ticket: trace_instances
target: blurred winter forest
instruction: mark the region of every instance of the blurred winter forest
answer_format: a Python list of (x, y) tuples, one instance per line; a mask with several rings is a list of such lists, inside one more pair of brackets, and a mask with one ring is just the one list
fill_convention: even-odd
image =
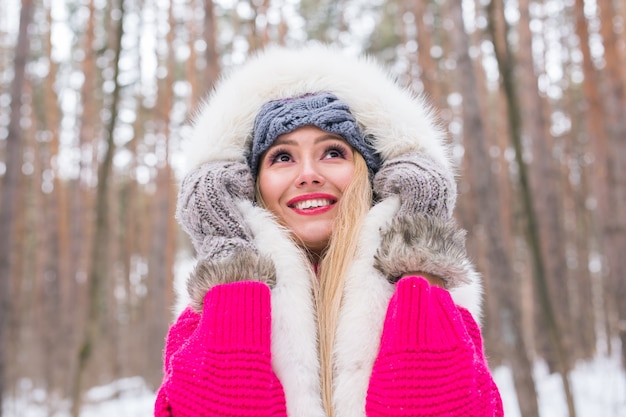
[(0, 401), (14, 394), (24, 379), (46, 390), (52, 411), (55, 400), (71, 399), (73, 415), (78, 416), (82, 395), (90, 386), (139, 375), (154, 389), (160, 384), (162, 343), (172, 316), (174, 273), (193, 250), (174, 221), (175, 197), (190, 115), (218, 78), (264, 45), (322, 42), (340, 45), (349, 54), (366, 52), (382, 60), (404, 84), (425, 95), (439, 110), (440, 123), (447, 128), (460, 174), (457, 219), (468, 231), (468, 249), (485, 281), (484, 343), (492, 366), (507, 365), (512, 369), (522, 417), (538, 415), (532, 364), (541, 359), (562, 378), (570, 416), (576, 415), (568, 375), (576, 362), (604, 352), (626, 352), (626, 66), (626, 3), (618, 0), (92, 0), (3, 0), (0, 4), (0, 390)]

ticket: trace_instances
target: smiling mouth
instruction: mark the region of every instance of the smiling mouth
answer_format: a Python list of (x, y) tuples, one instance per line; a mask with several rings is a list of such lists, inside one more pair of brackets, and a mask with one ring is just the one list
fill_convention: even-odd
[(290, 207), (299, 210), (307, 210), (330, 206), (336, 203), (336, 200), (327, 199), (323, 198), (318, 198), (320, 199), (303, 200), (290, 205)]

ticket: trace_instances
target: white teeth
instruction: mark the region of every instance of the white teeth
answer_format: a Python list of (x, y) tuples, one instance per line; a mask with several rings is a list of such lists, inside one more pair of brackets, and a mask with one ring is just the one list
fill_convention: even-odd
[(332, 201), (328, 199), (313, 199), (311, 200), (306, 200), (298, 202), (294, 204), (294, 208), (302, 210), (304, 209), (308, 209), (320, 207), (325, 206), (332, 204)]

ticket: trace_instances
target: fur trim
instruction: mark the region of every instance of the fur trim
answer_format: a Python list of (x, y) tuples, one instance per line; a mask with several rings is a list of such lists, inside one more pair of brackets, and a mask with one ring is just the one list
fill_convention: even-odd
[(261, 106), (271, 100), (323, 91), (331, 92), (348, 104), (364, 135), (374, 137), (373, 144), (383, 161), (410, 151), (425, 151), (446, 168), (452, 170), (447, 147), (444, 143), (445, 133), (436, 122), (433, 110), (423, 99), (400, 85), (387, 70), (370, 58), (353, 56), (335, 47), (319, 45), (310, 45), (299, 49), (287, 49), (280, 47), (272, 47), (251, 58), (242, 66), (221, 79), (214, 90), (201, 105), (194, 119), (193, 133), (186, 147), (189, 170), (207, 161), (218, 160), (244, 161), (251, 142), (254, 120)]
[(467, 276), (468, 280), (468, 284), (450, 290), (451, 296), (456, 305), (466, 308), (470, 313), (478, 325), (482, 326), (482, 305), (483, 295), (482, 278), (472, 265)]
[(448, 220), (430, 215), (416, 214), (396, 217), (391, 224), (388, 230), (384, 231), (380, 248), (375, 256), (375, 266), (393, 282), (397, 281), (404, 274), (410, 272), (422, 272), (441, 277), (447, 290), (470, 282), (470, 275), (473, 270), (472, 265), (467, 256), (465, 248), (465, 230), (459, 228), (453, 220)]
[(382, 274), (373, 267), (374, 255), (380, 244), (381, 239), (379, 230), (387, 227), (399, 207), (399, 199), (388, 199), (373, 207), (364, 222), (359, 240), (359, 247), (355, 261), (347, 275), (342, 306), (339, 319), (334, 351), (335, 370), (334, 379), (334, 405), (337, 417), (365, 417), (366, 395), (374, 362), (377, 355), (388, 304), (395, 288)]
[[(383, 240), (380, 230), (387, 230), (393, 222), (400, 205), (400, 199), (396, 196), (386, 199), (373, 207), (365, 220), (359, 240), (359, 249), (355, 261), (348, 274), (338, 326), (334, 353), (335, 369), (334, 404), (337, 417), (365, 417), (365, 407), (368, 387), (373, 365), (379, 350), (380, 340), (389, 302), (395, 288), (374, 265), (374, 257)], [(482, 289), (479, 275), (470, 268), (466, 273), (467, 283), (450, 291), (454, 303), (467, 309), (480, 324), (481, 311)]]
[(292, 240), (289, 231), (279, 225), (268, 211), (254, 206), (249, 201), (241, 201), (238, 206), (255, 238), (254, 242), (260, 253), (270, 258), (276, 267), (276, 283), (272, 290), (272, 362), (274, 370), (282, 384), (285, 394), (288, 416), (300, 416), (321, 417), (325, 416), (321, 400), (320, 369), (317, 346), (317, 325), (312, 283), (316, 278), (310, 264)]
[(271, 286), (274, 285), (276, 278), (274, 265), (269, 257), (262, 256), (246, 248), (235, 251), (230, 257), (218, 260), (202, 259), (198, 262), (194, 270), (190, 275), (187, 281), (187, 289), (191, 299), (191, 306), (196, 312), (201, 313), (203, 305), (204, 297), (208, 291), (216, 285), (233, 282), (246, 281), (255, 281), (264, 282)]

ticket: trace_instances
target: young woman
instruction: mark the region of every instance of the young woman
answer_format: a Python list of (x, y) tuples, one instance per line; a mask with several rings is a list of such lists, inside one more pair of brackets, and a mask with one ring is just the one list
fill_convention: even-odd
[(197, 115), (189, 152), (190, 168), (181, 185), (176, 216), (197, 250), (198, 263), (181, 295), (179, 315), (168, 334), (164, 358), (164, 379), (155, 403), (155, 416), (337, 416), (502, 416), (501, 400), (485, 360), (478, 322), (480, 317), (480, 281), (464, 251), (464, 234), (451, 218), (456, 196), (454, 176), (442, 133), (424, 102), (394, 82), (385, 71), (370, 59), (350, 57), (330, 47), (313, 46), (297, 50), (271, 49), (249, 60), (243, 67), (222, 80)]

